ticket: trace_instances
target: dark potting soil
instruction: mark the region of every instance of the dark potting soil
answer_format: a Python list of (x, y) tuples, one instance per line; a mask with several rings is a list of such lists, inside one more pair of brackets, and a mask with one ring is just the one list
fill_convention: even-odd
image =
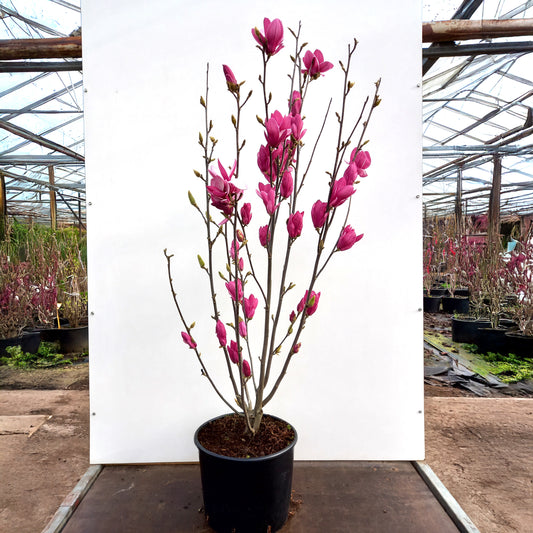
[(204, 426), (198, 434), (198, 440), (203, 447), (212, 452), (228, 457), (244, 458), (261, 457), (275, 453), (289, 446), (294, 439), (295, 433), (292, 427), (287, 423), (268, 415), (263, 416), (259, 430), (254, 437), (246, 431), (246, 423), (244, 417), (235, 414), (231, 414), (217, 419)]

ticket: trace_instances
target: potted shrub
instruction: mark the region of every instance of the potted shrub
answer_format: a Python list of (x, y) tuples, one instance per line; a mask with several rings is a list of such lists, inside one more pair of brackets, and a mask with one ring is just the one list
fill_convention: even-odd
[(33, 294), (31, 278), (31, 265), (27, 262), (13, 263), (5, 253), (0, 252), (0, 355), (7, 355), (5, 347), (20, 345), (25, 352), (35, 353), (39, 345), (39, 334), (24, 332), (24, 328), (32, 324), (34, 308), (32, 304), (32, 298)]
[(459, 283), (467, 288), (469, 295), (469, 315), (465, 316), (456, 316), (452, 317), (452, 341), (473, 344), (478, 344), (479, 329), (490, 327), (490, 323), (485, 314), (483, 283), (483, 270), (481, 266), (485, 247), (464, 237), (459, 243), (456, 253), (456, 272)]
[[(83, 258), (78, 239), (73, 236), (62, 243), (59, 252), (60, 256), (57, 277), (57, 292), (56, 327), (42, 332), (41, 339), (51, 342), (59, 342), (61, 353), (82, 353), (88, 351), (88, 295), (86, 263)], [(65, 321), (62, 326), (59, 316)]]
[[(321, 296), (317, 282), (330, 260), (348, 250), (363, 237), (348, 224), (348, 214), (355, 185), (371, 163), (364, 138), (373, 111), (379, 104), (379, 80), (375, 91), (352, 122), (346, 114), (346, 102), (353, 85), (349, 80), (350, 63), (357, 43), (350, 44), (346, 62), (340, 64), (344, 74), (341, 111), (338, 115), (338, 138), (334, 154), (334, 164), (324, 179), (321, 197), (314, 197), (312, 205), (302, 205), (300, 192), (309, 175), (306, 169), (313, 159), (311, 149), (305, 163), (301, 155), (307, 153), (302, 140), (306, 133), (303, 111), (307, 95), (333, 65), (325, 60), (320, 50), (308, 50), (300, 41), (300, 31), (291, 32), (295, 39), (287, 110), (273, 109), (273, 98), (266, 83), (268, 67), (283, 47), (283, 26), (280, 20), (264, 19), (263, 31), (253, 27), (252, 34), (262, 57), (262, 75), (258, 78), (264, 102), (256, 117), (266, 142), (258, 148), (257, 169), (241, 170), (240, 154), (244, 144), (239, 120), (251, 93), (242, 93), (244, 83), (227, 65), (223, 67), (227, 88), (236, 108), (232, 118), (235, 135), (235, 150), (233, 156), (224, 155), (223, 162), (234, 161), (228, 167), (213, 158), (216, 144), (209, 113), (208, 86), (200, 101), (205, 113), (205, 130), (198, 136), (203, 155), (203, 169), (194, 173), (201, 182), (204, 201), (198, 202), (190, 191), (189, 199), (205, 228), (206, 250), (198, 259), (199, 267), (206, 273), (210, 290), (210, 315), (236, 401), (224, 397), (199, 350), (203, 340), (194, 336), (194, 322), (189, 319), (172, 278), (171, 255), (165, 250), (171, 291), (183, 329), (181, 336), (185, 344), (197, 358), (202, 371), (230, 413), (201, 425), (193, 438), (199, 451), (205, 512), (212, 527), (217, 531), (277, 531), (287, 518), (291, 487), (293, 451), (297, 436), (293, 426), (264, 412), (280, 386), (291, 362), (303, 350), (301, 341), (303, 328), (312, 324)], [(298, 247), (298, 240), (303, 231), (316, 233), (316, 247), (308, 261), (309, 273), (298, 272), (299, 281), (304, 280), (305, 290), (296, 290), (289, 273), (291, 258), (302, 252)], [(251, 321), (262, 321), (260, 347), (256, 354), (248, 337)], [(264, 207), (252, 214), (259, 229), (251, 230), (252, 208), (245, 196), (251, 193), (260, 196)], [(255, 172), (262, 177), (256, 185), (247, 181)], [(273, 358), (282, 359), (280, 367), (272, 366)]]
[(510, 309), (512, 317), (518, 326), (519, 332), (508, 331), (507, 334), (510, 352), (522, 357), (529, 357), (533, 358), (533, 244), (529, 242), (519, 243), (519, 245), (512, 254), (508, 262), (506, 271), (509, 287), (516, 296), (516, 301)]
[(504, 303), (508, 288), (506, 277), (506, 267), (503, 257), (501, 247), (496, 243), (489, 242), (482, 249), (479, 259), (480, 285), (480, 292), (478, 296), (478, 304), (490, 322), (490, 327), (478, 329), (478, 346), (481, 352), (507, 353), (507, 340), (505, 335), (506, 331), (501, 323), (504, 307)]
[(437, 269), (434, 263), (435, 252), (434, 241), (430, 238), (423, 254), (423, 265), (424, 271), (423, 276), (424, 292), (423, 307), (425, 312), (432, 313), (439, 313), (442, 298), (442, 294), (433, 294), (434, 290), (434, 286), (437, 278)]

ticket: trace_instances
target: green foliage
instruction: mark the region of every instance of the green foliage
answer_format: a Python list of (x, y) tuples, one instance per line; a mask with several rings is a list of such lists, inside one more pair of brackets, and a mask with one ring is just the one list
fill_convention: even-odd
[[(484, 354), (477, 354), (490, 364), (490, 372), (500, 378), (503, 383), (515, 383), (524, 380), (533, 379), (533, 359), (524, 358), (520, 358), (513, 354), (504, 355), (492, 352)], [(464, 349), (472, 353), (478, 353), (478, 346), (474, 344), (461, 344)]]
[(498, 353), (488, 352), (487, 354), (483, 354), (483, 358), (492, 365), (491, 372), (498, 377), (505, 383), (515, 383), (524, 380), (533, 379), (533, 359), (522, 359), (513, 354), (503, 355)]
[(466, 350), (471, 353), (477, 353), (478, 349), (478, 346), (475, 344), (468, 344), (466, 343), (461, 346)]
[(10, 357), (0, 357), (0, 363), (13, 367), (26, 369), (31, 368), (43, 368), (55, 366), (62, 364), (71, 364), (70, 360), (64, 360), (62, 354), (57, 353), (58, 347), (56, 343), (41, 342), (37, 354), (24, 353), (20, 346), (15, 346), (7, 347), (6, 350)]

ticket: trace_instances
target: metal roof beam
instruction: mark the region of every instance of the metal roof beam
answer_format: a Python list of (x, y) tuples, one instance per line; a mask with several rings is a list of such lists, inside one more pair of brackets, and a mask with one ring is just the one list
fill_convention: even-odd
[(0, 166), (35, 166), (50, 165), (73, 166), (84, 166), (84, 162), (62, 154), (32, 155), (16, 155), (0, 156)]
[(82, 86), (84, 81), (80, 80), (72, 85), (70, 89), (66, 87), (43, 98), (27, 105), (17, 112), (6, 116), (2, 116), (1, 118), (6, 121), (14, 118), (20, 114), (34, 109), (39, 107), (49, 102), (54, 100), (67, 93), (71, 90)]
[(56, 183), (55, 185), (51, 185), (48, 181), (43, 181), (33, 178), (12, 173), (12, 172), (3, 170), (1, 171), (3, 175), (13, 180), (26, 182), (34, 184), (39, 185), (47, 189), (62, 190), (70, 190), (78, 192), (85, 192), (85, 185), (83, 184), (76, 185), (64, 184)]
[(44, 138), (25, 129), (0, 119), (0, 128), (37, 144), (46, 148), (56, 151), (83, 162), (85, 160), (83, 156), (59, 144)]
[(533, 51), (533, 41), (523, 41), (519, 42), (511, 41), (513, 42), (495, 43), (482, 43), (467, 45), (457, 45), (453, 44), (432, 48), (431, 47), (423, 48), (422, 53), (423, 58), (428, 59), (433, 59), (443, 57), (470, 56), (483, 55), (500, 55), (518, 53), (528, 53)]
[(82, 71), (82, 61), (56, 61), (42, 62), (20, 61), (0, 61), (0, 73), (25, 72), (43, 72)]

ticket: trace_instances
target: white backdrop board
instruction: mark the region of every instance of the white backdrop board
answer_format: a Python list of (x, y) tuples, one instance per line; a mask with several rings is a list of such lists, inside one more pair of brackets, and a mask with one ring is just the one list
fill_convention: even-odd
[[(216, 156), (229, 166), (233, 161), (232, 96), (227, 92), (221, 65), (226, 63), (254, 94), (244, 111), (243, 126), (247, 144), (242, 155), (240, 184), (253, 197), (260, 177), (255, 159), (263, 134), (254, 116), (262, 110), (258, 78), (262, 65), (250, 31), (267, 17), (283, 20), (286, 48), (272, 59), (273, 108), (286, 109), (292, 39), (286, 26), (296, 29), (301, 19), (303, 38), (312, 50), (319, 48), (336, 67), (313, 85), (305, 106), (308, 151), (316, 138), (330, 95), (334, 112), (340, 108), (341, 70), (338, 64), (355, 36), (359, 42), (353, 68), (354, 114), (381, 76), (381, 100), (366, 136), (373, 163), (354, 196), (349, 222), (365, 237), (350, 250), (336, 255), (317, 286), (322, 298), (302, 337), (302, 351), (294, 358), (285, 381), (267, 411), (289, 420), (299, 431), (296, 459), (334, 460), (371, 459), (411, 460), (423, 458), (423, 375), (421, 270), (421, 125), (420, 8), (418, 0), (367, 2), (306, 0), (255, 2), (243, 0), (180, 2), (173, 0), (92, 0), (83, 2), (83, 40), (89, 253), (90, 327), (91, 459), (92, 463), (180, 462), (198, 458), (191, 438), (199, 423), (228, 411), (201, 375), (197, 359), (181, 340), (181, 327), (169, 292), (163, 248), (176, 255), (173, 273), (189, 322), (196, 321), (195, 336), (211, 374), (220, 374), (224, 391), (228, 389), (212, 321), (205, 274), (198, 268), (197, 253), (205, 254), (202, 224), (186, 198), (189, 188), (199, 199), (202, 185), (191, 170), (202, 168), (201, 150), (197, 142), (204, 114), (198, 100), (205, 91), (206, 62), (210, 62), (210, 104), (218, 145)], [(325, 143), (316, 154), (307, 187), (312, 196), (328, 180), (324, 173), (331, 166), (335, 119), (324, 133)], [(306, 288), (299, 274), (310, 267), (299, 258), (289, 278), (297, 284), (294, 307)], [(251, 231), (266, 223), (264, 209), (256, 197)], [(305, 214), (304, 234), (313, 235), (309, 208)], [(307, 247), (304, 236), (298, 246)]]

